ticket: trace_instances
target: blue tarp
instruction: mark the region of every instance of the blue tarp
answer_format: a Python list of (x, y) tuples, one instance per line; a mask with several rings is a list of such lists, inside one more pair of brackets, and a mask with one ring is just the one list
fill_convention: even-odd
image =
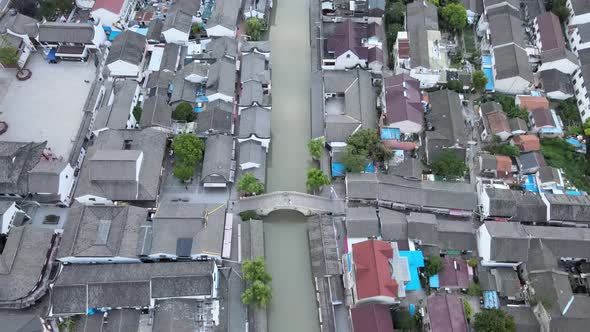
[(195, 107), (194, 110), (197, 114), (198, 113), (202, 112), (202, 108), (200, 107)]
[(431, 288), (439, 288), (440, 286), (439, 282), (439, 278), (438, 274), (434, 275), (429, 278), (429, 284)]
[(485, 66), (491, 66), (492, 64), (492, 59), (491, 55), (483, 55), (482, 58), (482, 65)]
[(521, 185), (526, 191), (535, 192), (539, 192), (539, 190), (535, 182), (534, 176), (532, 175), (527, 175), (527, 176), (524, 183)]
[(577, 148), (579, 148), (583, 147), (583, 144), (574, 138), (572, 137), (568, 138), (565, 141), (570, 144)]
[(338, 177), (345, 176), (346, 174), (346, 170), (344, 166), (341, 163), (337, 162), (332, 162), (332, 176), (334, 177)]
[(113, 41), (121, 32), (122, 31), (111, 31), (110, 35), (109, 36), (109, 41)]
[(408, 263), (410, 271), (410, 276), (411, 280), (405, 287), (406, 291), (419, 290), (421, 289), (420, 279), (419, 277), (418, 268), (424, 267), (424, 259), (423, 255), (421, 251), (399, 251), (399, 255), (403, 257), (408, 257)]
[(364, 172), (367, 173), (374, 173), (375, 171), (375, 169), (373, 163), (369, 163), (365, 168)]
[(146, 36), (148, 31), (148, 28), (138, 28), (134, 30), (136, 31), (135, 32), (142, 35)]
[(415, 313), (415, 306), (414, 304), (410, 304), (409, 307), (409, 312), (411, 316), (412, 314), (412, 317)]
[(568, 195), (578, 196), (582, 196), (582, 193), (578, 191), (568, 190), (564, 192)]
[(47, 56), (47, 60), (51, 61), (52, 60), (56, 60), (56, 51), (58, 51), (54, 48), (52, 48), (49, 52)]
[(399, 129), (397, 128), (382, 128), (381, 131), (381, 138), (387, 140), (399, 140), (400, 138), (401, 133)]
[(499, 309), (500, 307), (499, 299), (496, 291), (485, 291), (484, 294), (484, 308), (487, 309), (492, 309), (494, 308)]

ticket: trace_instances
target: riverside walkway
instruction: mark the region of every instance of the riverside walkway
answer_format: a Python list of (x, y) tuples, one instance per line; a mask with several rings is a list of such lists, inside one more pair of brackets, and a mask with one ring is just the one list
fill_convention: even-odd
[(259, 216), (266, 216), (274, 211), (281, 210), (292, 210), (297, 211), (306, 216), (329, 213), (336, 215), (341, 215), (345, 214), (345, 202), (341, 199), (333, 199), (311, 195), (303, 193), (291, 191), (278, 191), (267, 194), (242, 198), (239, 202), (239, 211), (243, 211), (254, 210)]

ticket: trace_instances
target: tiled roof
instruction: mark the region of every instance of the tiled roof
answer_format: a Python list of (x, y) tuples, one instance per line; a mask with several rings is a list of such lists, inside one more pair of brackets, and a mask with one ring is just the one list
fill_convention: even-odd
[(538, 137), (534, 135), (520, 135), (513, 138), (513, 140), (514, 144), (518, 146), (520, 148), (521, 152), (525, 152), (534, 151), (540, 150), (540, 142)]
[(390, 244), (386, 242), (375, 240), (369, 240), (364, 242), (353, 244), (353, 258), (355, 266), (357, 295), (359, 299), (369, 298), (376, 296), (386, 296), (394, 298), (398, 296), (398, 283), (392, 278), (390, 268), (389, 260), (393, 258), (393, 250)]

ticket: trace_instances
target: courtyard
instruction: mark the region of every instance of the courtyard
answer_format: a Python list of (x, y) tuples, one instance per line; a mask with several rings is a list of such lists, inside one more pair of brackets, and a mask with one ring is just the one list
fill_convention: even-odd
[(69, 62), (62, 62), (55, 64), (48, 64), (38, 52), (31, 56), (26, 66), (32, 73), (32, 77), (25, 81), (17, 81), (14, 70), (0, 71), (0, 121), (5, 121), (8, 125), (8, 130), (0, 136), (0, 141), (35, 142), (48, 141), (48, 146), (57, 157), (68, 158), (83, 116), (83, 107), (95, 76), (96, 69), (93, 63)]

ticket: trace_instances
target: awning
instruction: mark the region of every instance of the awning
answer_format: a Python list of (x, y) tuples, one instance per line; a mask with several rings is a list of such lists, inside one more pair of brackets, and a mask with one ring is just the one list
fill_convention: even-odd
[(58, 49), (52, 48), (49, 52), (47, 56), (47, 60), (51, 61), (52, 60), (56, 60), (56, 56), (57, 50)]

